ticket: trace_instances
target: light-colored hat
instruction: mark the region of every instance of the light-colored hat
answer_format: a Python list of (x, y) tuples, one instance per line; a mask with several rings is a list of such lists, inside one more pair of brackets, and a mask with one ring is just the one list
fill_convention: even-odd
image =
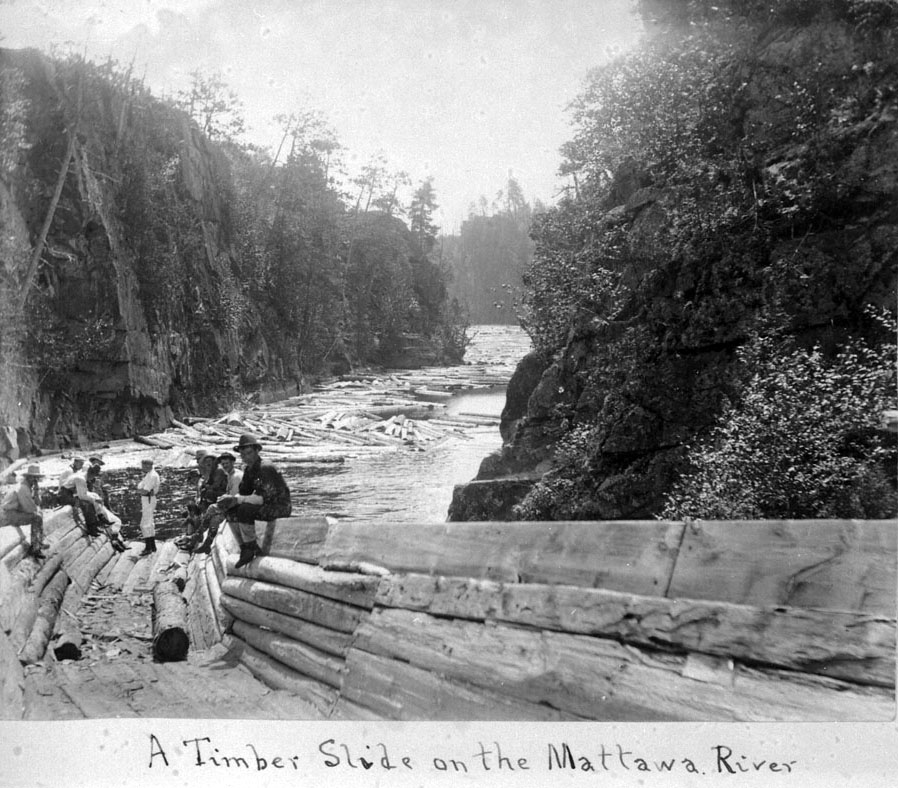
[(86, 461), (84, 457), (81, 455), (75, 455), (70, 459), (72, 459), (72, 463), (81, 462), (82, 464)]
[(202, 448), (196, 450), (194, 456), (195, 460), (200, 460), (208, 454), (207, 450)]
[(28, 465), (23, 475), (28, 477), (43, 478), (44, 474), (42, 473), (40, 468), (38, 464), (32, 464)]

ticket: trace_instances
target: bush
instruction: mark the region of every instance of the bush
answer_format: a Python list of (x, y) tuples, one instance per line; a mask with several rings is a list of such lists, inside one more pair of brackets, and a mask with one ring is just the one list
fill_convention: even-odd
[(856, 338), (830, 360), (817, 347), (807, 350), (796, 347), (793, 341), (758, 336), (740, 351), (741, 362), (754, 372), (739, 402), (724, 413), (710, 436), (690, 449), (690, 468), (670, 493), (660, 517), (679, 520), (685, 516), (718, 519), (767, 518), (892, 518), (898, 511), (895, 485), (896, 443), (893, 435), (884, 432), (880, 425), (882, 410), (895, 406), (895, 343), (891, 342), (874, 347)]

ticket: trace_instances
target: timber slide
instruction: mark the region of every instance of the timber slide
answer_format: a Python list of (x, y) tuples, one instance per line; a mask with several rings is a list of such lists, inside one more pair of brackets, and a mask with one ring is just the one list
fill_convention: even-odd
[(87, 538), (64, 507), (47, 515), (48, 557), (39, 562), (27, 556), (28, 528), (0, 528), (0, 716), (9, 719), (66, 719), (128, 716), (285, 719), (723, 721), (885, 721), (895, 717), (896, 521), (592, 522), (452, 522), (415, 525), (294, 518), (256, 525), (264, 555), (235, 570), (236, 539), (228, 526), (218, 535), (210, 555), (188, 555), (167, 541), (154, 556), (139, 558), (140, 542), (117, 554), (105, 536)]

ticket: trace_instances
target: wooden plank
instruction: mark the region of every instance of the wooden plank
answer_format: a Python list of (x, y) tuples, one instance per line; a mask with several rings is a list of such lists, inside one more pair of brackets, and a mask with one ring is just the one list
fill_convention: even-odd
[(329, 715), (328, 719), (332, 720), (353, 721), (361, 722), (366, 721), (381, 721), (386, 719), (382, 714), (378, 714), (373, 710), (351, 701), (341, 695), (334, 705)]
[(106, 690), (103, 682), (99, 681), (95, 675), (74, 663), (66, 663), (57, 665), (57, 675), (62, 676), (61, 690), (84, 715), (87, 719), (126, 717), (137, 716), (127, 705)]
[(234, 578), (228, 577), (222, 585), (223, 595), (235, 597), (262, 607), (319, 624), (338, 631), (351, 633), (355, 630), (366, 611), (358, 608), (294, 589), (242, 578)]
[(270, 528), (267, 522), (256, 522), (256, 539), (265, 555), (316, 564), (330, 525), (325, 517), (310, 518), (292, 517), (276, 520), (274, 526)]
[(338, 696), (336, 689), (319, 681), (303, 676), (237, 637), (229, 634), (227, 641), (244, 666), (260, 681), (270, 688), (291, 691), (297, 698), (296, 719), (326, 719)]
[(232, 629), (235, 635), (253, 647), (302, 674), (336, 688), (340, 687), (344, 661), (327, 653), (305, 645), (281, 634), (264, 630), (242, 621), (235, 619)]
[(685, 534), (667, 596), (711, 600), (761, 606), (771, 605), (857, 611), (889, 617), (896, 617), (896, 586), (898, 582), (898, 521), (794, 520), (730, 522), (698, 521)]
[(371, 711), (377, 717), (394, 720), (478, 720), (553, 721), (583, 719), (547, 706), (530, 703), (496, 693), (480, 687), (471, 687), (409, 664), (351, 648), (347, 656), (345, 675), (340, 697)]
[(231, 576), (252, 578), (257, 580), (301, 590), (371, 610), (380, 577), (346, 572), (333, 572), (324, 570), (319, 567), (275, 557), (260, 557), (247, 566), (230, 570)]
[(235, 597), (223, 597), (223, 604), (234, 619), (283, 634), (297, 641), (339, 657), (344, 657), (352, 641), (352, 635), (344, 632), (340, 632), (249, 603)]
[(452, 680), (489, 689), (500, 687), (505, 695), (595, 720), (636, 721), (868, 721), (894, 718), (894, 691), (864, 687), (805, 674), (753, 670), (736, 666), (714, 682), (690, 677), (690, 662), (681, 656), (648, 652), (607, 639), (563, 633), (532, 631), (500, 624), (491, 626), (457, 620), (436, 618), (414, 611), (375, 609), (357, 630), (355, 647), (393, 659), (401, 659)]
[(331, 526), (320, 562), (323, 568), (350, 569), (361, 564), (371, 564), (395, 571), (501, 580), (510, 582), (559, 583), (589, 587), (603, 587), (631, 593), (662, 595), (668, 584), (684, 524), (655, 521), (616, 522), (492, 523), (467, 522), (415, 524), (398, 523), (342, 522)]
[(62, 690), (55, 676), (55, 669), (51, 672), (42, 670), (28, 673), (25, 682), (25, 699), (26, 707), (24, 719), (31, 721), (52, 721), (78, 719), (84, 719), (85, 715)]
[(627, 643), (682, 652), (692, 651), (887, 687), (895, 687), (896, 620), (862, 613), (781, 607), (759, 607), (693, 600), (674, 600), (558, 585), (510, 584), (460, 578), (415, 575), (392, 575), (382, 579), (375, 602), (380, 606), (423, 611), (431, 614), (480, 621), (501, 621), (531, 628), (611, 637)]

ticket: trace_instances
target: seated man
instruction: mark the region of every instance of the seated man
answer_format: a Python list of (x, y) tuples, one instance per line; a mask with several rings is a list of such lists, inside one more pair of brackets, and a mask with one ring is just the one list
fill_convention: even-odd
[(43, 476), (37, 463), (28, 466), (18, 487), (8, 491), (0, 505), (0, 526), (14, 526), (29, 525), (31, 529), (30, 553), (36, 558), (41, 559), (45, 557), (42, 550), (48, 548), (50, 544), (43, 540), (43, 520), (40, 504), (39, 481)]
[(260, 455), (261, 445), (254, 435), (243, 434), (234, 450), (240, 454), (245, 466), (237, 496), (226, 495), (219, 499), (218, 506), (223, 512), (233, 512), (239, 531), (240, 553), (236, 569), (251, 562), (260, 553), (255, 537), (255, 520), (270, 520), (290, 516), (292, 509), (289, 490), (283, 477), (272, 462), (262, 460)]
[(197, 484), (196, 496), (194, 502), (188, 505), (188, 512), (185, 521), (185, 536), (176, 540), (180, 549), (193, 550), (202, 538), (202, 532), (206, 524), (206, 511), (227, 491), (228, 479), (225, 473), (218, 465), (218, 456), (203, 449), (196, 451), (195, 456), (200, 475)]
[(58, 481), (58, 486), (56, 494), (58, 503), (61, 507), (67, 505), (72, 507), (72, 513), (75, 520), (76, 524), (83, 528), (84, 526), (82, 515), (72, 488), (65, 487), (65, 482), (75, 473), (82, 472), (86, 460), (81, 456), (77, 455), (72, 458), (71, 467), (64, 470), (60, 473)]
[[(211, 503), (201, 517), (199, 528), (200, 533), (205, 532), (205, 536), (200, 547), (194, 552), (201, 553), (209, 553), (214, 539), (221, 523), (227, 517), (232, 520), (235, 515), (225, 513), (217, 503)], [(239, 486), (242, 479), (242, 472), (237, 470), (234, 465), (235, 459), (234, 455), (228, 451), (218, 455), (218, 461), (227, 480), (226, 495), (235, 497), (239, 492)], [(196, 543), (188, 544), (188, 549)], [(221, 497), (217, 496), (216, 500)]]
[(64, 481), (60, 487), (61, 492), (60, 501), (64, 503), (70, 503), (73, 507), (73, 513), (78, 509), (82, 515), (88, 536), (99, 536), (99, 525), (96, 504), (102, 503), (100, 495), (89, 491), (87, 473), (93, 475), (99, 472), (98, 467), (95, 471), (91, 469), (86, 470), (82, 469), (73, 473)]

